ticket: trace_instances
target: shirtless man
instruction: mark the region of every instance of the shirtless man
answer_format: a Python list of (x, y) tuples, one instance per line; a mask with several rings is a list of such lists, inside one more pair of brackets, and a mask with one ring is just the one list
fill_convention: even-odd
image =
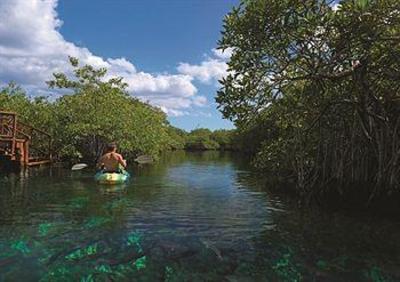
[(117, 147), (115, 143), (111, 143), (106, 146), (106, 152), (99, 160), (97, 166), (98, 169), (102, 169), (106, 172), (119, 172), (120, 170), (119, 165), (121, 165), (125, 170), (127, 165), (126, 161), (120, 154), (116, 153)]

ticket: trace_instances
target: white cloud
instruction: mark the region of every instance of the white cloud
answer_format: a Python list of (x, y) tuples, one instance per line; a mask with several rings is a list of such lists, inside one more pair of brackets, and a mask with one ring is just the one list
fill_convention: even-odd
[(188, 115), (190, 115), (190, 112), (186, 111), (170, 109), (171, 108), (167, 108), (163, 106), (159, 108), (164, 111), (164, 112), (170, 116), (177, 117)]
[(197, 96), (193, 98), (193, 104), (197, 106), (205, 106), (207, 103), (207, 98), (204, 96)]
[(165, 74), (159, 75), (154, 75), (147, 73), (142, 72), (138, 72), (128, 76), (125, 80), (129, 85), (129, 90), (135, 93), (138, 93), (139, 96), (157, 96), (158, 93), (169, 93), (169, 96), (178, 96), (184, 98), (189, 98), (193, 96), (197, 93), (197, 89), (192, 83), (192, 77), (185, 75), (178, 74), (178, 75)]
[(194, 65), (186, 63), (180, 63), (177, 69), (181, 74), (185, 74), (190, 76), (198, 80), (203, 83), (207, 83), (216, 82), (223, 77), (227, 75), (227, 69), (228, 67), (226, 62), (232, 55), (233, 49), (229, 48), (223, 51), (219, 49), (212, 49), (213, 57), (207, 57), (204, 61), (197, 65)]
[(233, 48), (228, 48), (224, 50), (214, 48), (212, 51), (215, 57), (222, 60), (227, 60), (231, 57), (233, 52)]
[(128, 75), (136, 72), (136, 68), (135, 67), (132, 63), (128, 61), (124, 58), (119, 58), (117, 59), (109, 59), (107, 60), (110, 65), (109, 67), (109, 71), (112, 73), (124, 73)]
[(227, 66), (225, 62), (217, 59), (208, 58), (206, 61), (202, 61), (200, 65), (193, 65), (186, 63), (180, 63), (178, 67), (178, 71), (183, 74), (185, 74), (195, 78), (204, 83), (209, 83), (213, 81), (213, 80), (217, 80), (221, 78), (226, 75)]
[[(197, 96), (197, 89), (192, 82), (194, 78), (207, 82), (212, 78), (224, 75), (225, 63), (220, 60), (224, 54), (216, 54), (217, 58), (203, 63), (200, 68), (192, 67), (187, 64), (181, 64), (178, 69), (186, 70), (176, 74), (154, 74), (138, 71), (134, 65), (125, 58), (103, 58), (92, 53), (89, 49), (77, 46), (73, 43), (65, 40), (58, 30), (63, 23), (58, 17), (56, 10), (58, 0), (0, 0), (0, 83), (5, 84), (12, 80), (28, 89), (37, 91), (42, 94), (48, 90), (45, 81), (51, 79), (53, 72), (60, 71), (69, 73), (71, 69), (68, 63), (68, 56), (75, 56), (83, 63), (92, 65), (96, 67), (108, 67), (110, 76), (122, 76), (129, 85), (129, 91), (143, 100), (148, 101), (154, 105), (160, 106), (168, 115), (183, 115), (189, 113), (185, 111), (193, 106), (200, 106), (207, 102), (203, 96)], [(206, 67), (207, 71), (201, 69)]]

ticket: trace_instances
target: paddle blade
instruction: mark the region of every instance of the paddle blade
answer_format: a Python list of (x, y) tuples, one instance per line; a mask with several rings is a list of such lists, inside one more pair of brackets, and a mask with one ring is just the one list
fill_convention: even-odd
[(133, 160), (136, 162), (140, 164), (151, 163), (153, 162), (153, 158), (151, 156), (143, 155), (141, 156), (140, 156)]
[(74, 171), (76, 170), (80, 170), (85, 168), (89, 166), (88, 165), (83, 163), (79, 163), (81, 164), (76, 164), (70, 169)]

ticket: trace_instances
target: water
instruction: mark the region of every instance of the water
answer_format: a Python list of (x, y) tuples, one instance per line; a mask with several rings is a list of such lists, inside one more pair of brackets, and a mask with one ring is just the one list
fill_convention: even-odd
[(266, 192), (264, 182), (253, 173), (240, 156), (215, 152), (197, 153), (176, 152), (165, 157), (156, 165), (132, 168), (133, 178), (128, 184), (117, 186), (103, 186), (95, 184), (92, 171), (73, 172), (59, 168), (32, 169), (18, 174), (0, 175), (0, 281), (400, 281), (400, 221), (377, 218), (323, 213), (317, 210), (299, 209), (287, 200)]

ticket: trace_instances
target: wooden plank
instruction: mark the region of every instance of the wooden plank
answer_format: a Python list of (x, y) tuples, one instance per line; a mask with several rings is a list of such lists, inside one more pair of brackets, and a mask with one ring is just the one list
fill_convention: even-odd
[[(13, 138), (11, 137), (4, 137), (0, 136), (0, 142), (9, 142), (13, 141)], [(26, 139), (22, 139), (16, 138), (15, 141), (18, 142), (22, 143), (27, 141)]]
[(7, 115), (15, 115), (13, 116), (17, 115), (15, 112), (1, 111), (0, 110), (0, 115), (4, 115), (2, 114)]
[(38, 161), (35, 161), (29, 162), (25, 165), (30, 166), (35, 166), (39, 165), (50, 164), (51, 162), (51, 160), (42, 160)]

